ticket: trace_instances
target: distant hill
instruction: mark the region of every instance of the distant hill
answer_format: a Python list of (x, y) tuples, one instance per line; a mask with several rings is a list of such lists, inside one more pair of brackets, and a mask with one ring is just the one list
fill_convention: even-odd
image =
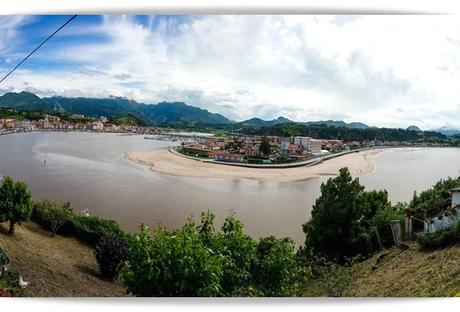
[(309, 125), (317, 125), (322, 124), (339, 128), (360, 129), (365, 129), (370, 127), (362, 123), (356, 122), (347, 123), (343, 121), (328, 120), (324, 121), (295, 122), (285, 117), (281, 117), (271, 120), (264, 120), (260, 118), (254, 118), (240, 122), (233, 121), (219, 114), (212, 113), (204, 109), (188, 105), (182, 102), (163, 102), (156, 104), (149, 104), (139, 103), (133, 100), (120, 97), (98, 98), (85, 98), (81, 97), (73, 98), (58, 96), (45, 98), (41, 98), (32, 93), (23, 91), (19, 93), (9, 92), (0, 97), (0, 107), (11, 108), (22, 110), (39, 110), (50, 113), (57, 113), (82, 114), (92, 117), (97, 117), (104, 116), (108, 118), (130, 115), (148, 124), (167, 125), (184, 125), (196, 123), (207, 124), (211, 125), (234, 124), (244, 126), (273, 126), (290, 123)]
[(347, 123), (343, 121), (326, 120), (324, 121), (314, 121), (302, 123), (302, 124), (307, 125), (317, 125), (321, 124), (325, 125), (339, 128), (360, 129), (365, 129), (370, 128), (369, 126), (363, 123), (357, 122), (355, 122)]
[(49, 102), (43, 99), (32, 93), (26, 92), (24, 91), (19, 93), (9, 92), (0, 97), (0, 107), (10, 108), (22, 110), (40, 110), (48, 112), (62, 112), (65, 110), (57, 103)]
[(339, 128), (360, 129), (366, 129), (371, 127), (363, 123), (355, 122), (347, 123), (343, 121), (336, 121), (332, 120), (318, 121), (300, 122), (296, 122), (284, 117), (278, 117), (277, 119), (269, 120), (265, 120), (258, 118), (252, 118), (239, 123), (246, 126), (271, 126), (288, 123), (293, 123), (307, 125), (323, 125), (335, 127)]
[(111, 117), (110, 120), (111, 123), (117, 125), (123, 125), (140, 126), (144, 126), (146, 125), (145, 121), (131, 114), (127, 114), (127, 115)]
[(244, 125), (257, 126), (269, 126), (286, 123), (294, 123), (294, 121), (284, 117), (278, 117), (278, 118), (271, 120), (265, 120), (258, 118), (251, 118), (251, 119), (240, 122), (240, 124)]
[(187, 105), (181, 102), (175, 102), (171, 103), (165, 102), (150, 105), (119, 97), (112, 97), (103, 99), (95, 98), (74, 98), (60, 97), (40, 98), (34, 94), (27, 92), (19, 93), (7, 93), (0, 97), (0, 107), (12, 108), (26, 110), (42, 110), (46, 112), (62, 112), (83, 114), (89, 116), (97, 117), (104, 116), (108, 118), (130, 114), (151, 124), (183, 123), (196, 122), (215, 124), (224, 124), (233, 122), (219, 114), (211, 113), (207, 110)]
[(421, 132), (422, 130), (418, 127), (414, 125), (410, 125), (412, 126), (407, 127), (406, 130), (413, 131)]
[(448, 136), (460, 135), (460, 130), (446, 127), (442, 127), (440, 128), (429, 130), (431, 131), (438, 132)]

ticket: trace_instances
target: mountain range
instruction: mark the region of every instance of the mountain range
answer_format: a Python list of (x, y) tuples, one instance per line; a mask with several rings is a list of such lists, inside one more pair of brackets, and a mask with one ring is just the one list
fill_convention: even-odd
[[(260, 118), (253, 118), (240, 122), (231, 120), (220, 114), (208, 112), (208, 110), (188, 105), (182, 102), (161, 102), (157, 104), (145, 104), (121, 97), (97, 98), (88, 98), (80, 97), (74, 98), (58, 96), (39, 98), (41, 97), (29, 92), (24, 91), (17, 93), (13, 92), (9, 92), (0, 97), (0, 107), (17, 109), (22, 110), (39, 110), (51, 113), (58, 113), (83, 114), (89, 116), (97, 117), (104, 116), (110, 118), (129, 115), (134, 116), (151, 125), (159, 125), (179, 123), (227, 124), (239, 124), (243, 126), (272, 126), (287, 123), (293, 123), (305, 125), (313, 125), (322, 124), (339, 128), (362, 129), (372, 128), (364, 123), (356, 122), (347, 123), (340, 120), (330, 120), (299, 122), (293, 121), (285, 117), (281, 117), (271, 120), (264, 120)], [(440, 132), (446, 135), (453, 135), (460, 134), (460, 131), (455, 129), (443, 128), (431, 130)], [(406, 130), (421, 131), (417, 126), (410, 126)]]
[(32, 93), (23, 91), (19, 93), (7, 93), (0, 97), (0, 107), (11, 108), (25, 110), (40, 110), (51, 113), (55, 112), (59, 112), (75, 114), (76, 113), (96, 117), (104, 116), (109, 118), (119, 116), (131, 114), (143, 120), (149, 124), (163, 124), (179, 122), (198, 122), (214, 124), (222, 124), (233, 122), (219, 114), (215, 114), (203, 109), (188, 105), (181, 102), (162, 102), (154, 105), (150, 105), (119, 97), (112, 97), (103, 99), (99, 98), (71, 98), (58, 96), (45, 98), (41, 98)]

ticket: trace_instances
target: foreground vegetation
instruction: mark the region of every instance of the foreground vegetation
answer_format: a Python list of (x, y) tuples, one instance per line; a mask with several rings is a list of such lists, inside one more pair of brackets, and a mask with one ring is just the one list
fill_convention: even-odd
[[(392, 246), (392, 237), (388, 221), (403, 220), (405, 211), (415, 213), (446, 197), (446, 190), (460, 185), (460, 179), (442, 180), (431, 189), (418, 195), (409, 203), (391, 204), (385, 191), (366, 191), (357, 178), (353, 180), (347, 168), (342, 168), (337, 177), (331, 178), (321, 185), (321, 195), (314, 203), (311, 220), (302, 226), (306, 235), (305, 244), (298, 249), (289, 238), (268, 237), (255, 240), (245, 233), (243, 224), (231, 213), (218, 231), (215, 226), (212, 212), (203, 212), (199, 224), (190, 218), (181, 228), (170, 230), (159, 228), (152, 232), (142, 224), (138, 233), (130, 234), (123, 231), (115, 221), (92, 217), (75, 215), (69, 205), (50, 201), (33, 201), (25, 184), (5, 177), (0, 186), (0, 215), (2, 222), (9, 222), (9, 226), (26, 222), (15, 232), (0, 226), (0, 245), (10, 257), (15, 269), (33, 282), (29, 288), (18, 288), (18, 276), (0, 282), (0, 289), (9, 289), (13, 295), (98, 295), (120, 295), (124, 292), (137, 296), (384, 296), (453, 296), (460, 292), (459, 246), (460, 222), (451, 229), (423, 236), (401, 249), (393, 247), (383, 252), (380, 245)], [(41, 228), (26, 220), (30, 219), (40, 224)], [(56, 285), (65, 285), (60, 293)], [(380, 244), (375, 234), (380, 232)]]

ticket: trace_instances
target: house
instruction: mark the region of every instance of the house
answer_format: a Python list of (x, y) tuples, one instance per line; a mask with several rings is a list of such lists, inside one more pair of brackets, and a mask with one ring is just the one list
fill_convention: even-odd
[(451, 189), (452, 197), (451, 207), (453, 208), (459, 206), (460, 206), (460, 187), (456, 187), (458, 188)]

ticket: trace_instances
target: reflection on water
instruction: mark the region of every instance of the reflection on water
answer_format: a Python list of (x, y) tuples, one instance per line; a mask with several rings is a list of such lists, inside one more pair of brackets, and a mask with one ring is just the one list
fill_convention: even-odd
[[(147, 167), (138, 165), (122, 158), (123, 152), (163, 148), (175, 143), (163, 141), (144, 140), (142, 136), (131, 136), (112, 134), (34, 132), (32, 133), (0, 136), (0, 174), (27, 181), (35, 197), (71, 202), (75, 210), (89, 209), (92, 214), (115, 219), (127, 230), (134, 231), (141, 222), (153, 227), (160, 225), (170, 228), (182, 225), (189, 216), (199, 217), (202, 211), (211, 209), (216, 215), (217, 221), (220, 225), (230, 210), (234, 210), (237, 216), (244, 222), (247, 232), (255, 237), (271, 235), (292, 237), (299, 245), (304, 239), (301, 226), (308, 218), (314, 201), (319, 195), (319, 186), (327, 177), (285, 183), (230, 179), (208, 179), (168, 176), (150, 171)], [(424, 149), (387, 151), (377, 157), (375, 171), (360, 178), (368, 188), (387, 188), (393, 201), (410, 199), (414, 190), (422, 190), (442, 177), (458, 174), (460, 150), (452, 149)]]

